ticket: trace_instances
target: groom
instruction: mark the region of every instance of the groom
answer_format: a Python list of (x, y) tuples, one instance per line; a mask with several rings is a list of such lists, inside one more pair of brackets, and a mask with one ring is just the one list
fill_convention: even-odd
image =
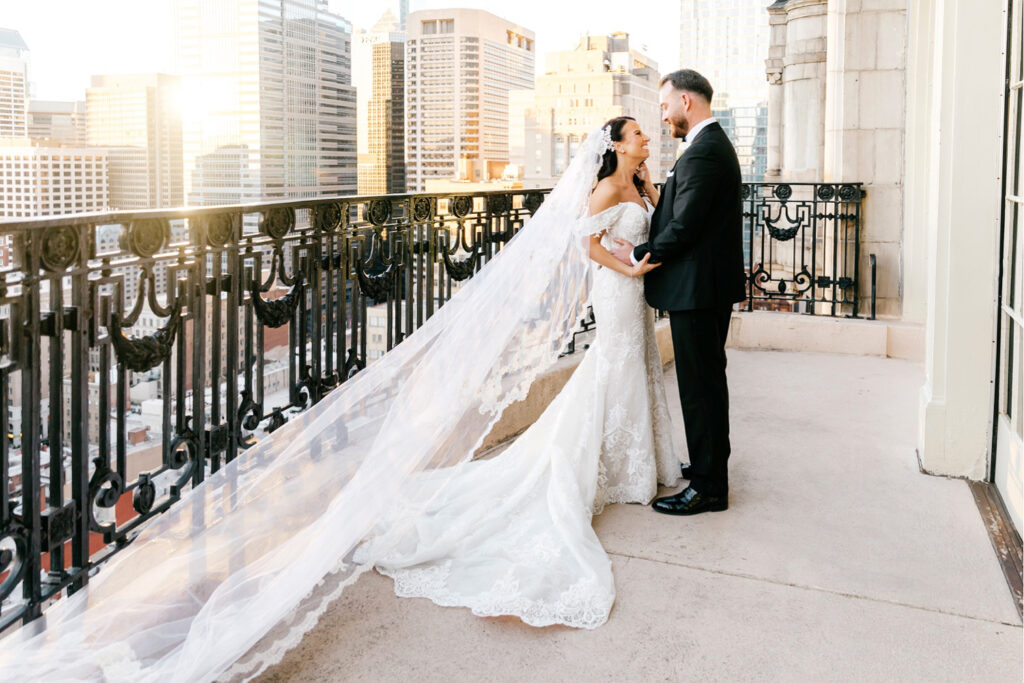
[(673, 137), (685, 139), (689, 146), (669, 173), (652, 219), (648, 242), (634, 246), (621, 239), (614, 256), (627, 263), (636, 263), (650, 252), (650, 261), (664, 264), (645, 276), (645, 298), (652, 307), (669, 312), (677, 376), (691, 466), (681, 468), (691, 485), (678, 494), (654, 500), (653, 509), (664, 514), (689, 515), (728, 508), (729, 407), (725, 347), (733, 303), (746, 299), (741, 227), (742, 218), (741, 175), (734, 147), (711, 114), (712, 87), (700, 73), (685, 69), (666, 75), (660, 82), (659, 100), (663, 120), (671, 126)]

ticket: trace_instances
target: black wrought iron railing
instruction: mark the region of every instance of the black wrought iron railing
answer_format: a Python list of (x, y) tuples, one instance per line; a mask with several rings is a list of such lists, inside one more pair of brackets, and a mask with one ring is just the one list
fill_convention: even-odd
[(141, 525), (173, 504), (182, 490), (200, 482), (261, 435), (283, 425), (291, 412), (306, 408), (415, 330), (515, 234), (542, 202), (547, 191), (504, 191), (457, 195), (401, 195), (289, 201), (188, 210), (96, 214), (0, 223), (3, 265), (0, 276), (0, 419), (7, 437), (0, 440), (0, 631), (18, 619), (33, 620), (49, 598), (85, 586), (91, 571), (131, 540)]
[[(271, 432), (391, 348), (418, 327), (507, 242), (545, 199), (546, 190), (326, 198), (192, 209), (80, 215), (0, 222), (0, 416), (7, 438), (0, 438), (0, 627), (37, 618), (50, 598), (80, 589), (103, 562), (131, 541), (141, 525), (174, 504), (187, 487), (196, 485), (265, 433)], [(747, 246), (753, 267), (747, 308), (782, 300), (827, 303), (834, 314), (846, 306), (855, 316), (860, 187), (813, 185), (814, 202), (793, 197), (791, 186), (762, 184), (745, 187)]]
[(748, 280), (748, 294), (744, 310), (782, 310), (831, 315), (859, 316), (860, 233), (861, 203), (865, 193), (860, 183), (751, 183), (743, 185), (744, 246)]

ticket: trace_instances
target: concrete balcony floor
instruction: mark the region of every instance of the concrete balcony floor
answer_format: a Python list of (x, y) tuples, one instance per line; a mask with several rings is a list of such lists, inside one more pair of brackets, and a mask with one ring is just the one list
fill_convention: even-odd
[[(560, 627), (534, 629), (513, 618), (480, 619), (463, 609), (438, 607), (426, 600), (395, 598), (390, 579), (368, 573), (338, 599), (298, 647), (260, 678), (264, 681), (838, 680), (1021, 681), (1022, 625), (966, 482), (921, 475), (915, 453), (918, 390), (923, 374), (919, 364), (883, 358), (731, 349), (730, 358), (733, 445), (730, 511), (691, 518), (667, 518), (639, 505), (614, 505), (594, 520), (595, 527), (613, 562), (618, 597), (608, 624), (592, 632)], [(664, 376), (673, 416), (681, 423), (672, 366)]]

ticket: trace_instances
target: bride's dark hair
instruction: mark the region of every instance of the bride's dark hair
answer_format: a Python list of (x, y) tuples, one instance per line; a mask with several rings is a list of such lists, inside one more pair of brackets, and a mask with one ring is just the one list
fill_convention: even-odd
[[(602, 159), (602, 164), (597, 174), (598, 181), (613, 174), (617, 168), (617, 158), (614, 148), (604, 152)], [(627, 116), (619, 116), (611, 119), (605, 123), (603, 127), (609, 128), (612, 142), (623, 141), (622, 130), (627, 121), (636, 121), (633, 117)], [(633, 182), (641, 196), (645, 196), (644, 184), (635, 173), (632, 177)]]

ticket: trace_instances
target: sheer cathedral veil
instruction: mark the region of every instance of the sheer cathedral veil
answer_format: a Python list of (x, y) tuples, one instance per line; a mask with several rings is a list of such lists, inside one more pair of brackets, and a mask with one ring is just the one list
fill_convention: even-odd
[(184, 495), (177, 505), (153, 522), (90, 580), (87, 588), (50, 606), (45, 615), (0, 641), (0, 668), (8, 680), (208, 681), (216, 678), (249, 679), (280, 659), (313, 626), (329, 602), (374, 562), (353, 563), (353, 553), (385, 509), (394, 509), (403, 484), (418, 471), (442, 469), (453, 472), (474, 453), (506, 407), (525, 396), (533, 380), (547, 369), (566, 347), (589, 302), (590, 283), (584, 220), (602, 155), (610, 146), (608, 130), (600, 129), (587, 137), (559, 183), (523, 229), (433, 317), (384, 357)]

